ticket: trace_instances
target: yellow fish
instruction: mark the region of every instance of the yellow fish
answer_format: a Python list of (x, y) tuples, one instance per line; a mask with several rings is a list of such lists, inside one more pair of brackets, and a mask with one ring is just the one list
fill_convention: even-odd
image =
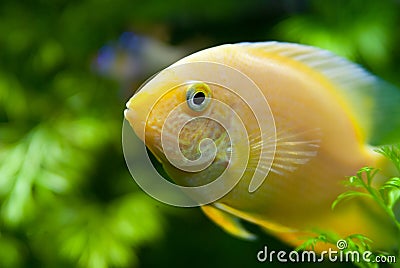
[(228, 184), (229, 191), (210, 202), (203, 201), (215, 191), (204, 191), (192, 198), (199, 200), (205, 214), (224, 230), (234, 235), (248, 239), (255, 237), (241, 225), (240, 220), (245, 220), (260, 226), (269, 233), (294, 246), (300, 245), (313, 230), (333, 231), (343, 237), (353, 234), (362, 234), (372, 239), (374, 248), (379, 249), (399, 248), (399, 236), (394, 225), (377, 205), (367, 198), (356, 198), (341, 204), (333, 211), (331, 205), (338, 195), (346, 190), (341, 182), (364, 166), (380, 167), (387, 176), (391, 171), (387, 160), (373, 150), (374, 146), (400, 142), (400, 91), (370, 74), (357, 65), (326, 51), (314, 47), (296, 44), (273, 42), (259, 42), (222, 45), (201, 51), (186, 57), (161, 72), (146, 83), (128, 102), (125, 116), (137, 135), (160, 162), (168, 175), (177, 184), (189, 187), (195, 187), (208, 184), (224, 173), (226, 178), (239, 177), (238, 183)]

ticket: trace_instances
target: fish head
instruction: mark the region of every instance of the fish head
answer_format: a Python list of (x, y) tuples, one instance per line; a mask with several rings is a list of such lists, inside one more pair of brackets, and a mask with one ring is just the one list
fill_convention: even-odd
[(232, 92), (222, 86), (201, 81), (190, 81), (172, 82), (168, 79), (163, 79), (164, 83), (158, 83), (156, 79), (147, 83), (128, 101), (125, 116), (139, 138), (144, 142), (146, 146), (161, 163), (168, 174), (174, 182), (184, 186), (198, 186), (207, 184), (219, 177), (227, 167), (229, 163), (233, 164), (239, 158), (231, 159), (234, 151), (236, 156), (242, 151), (241, 146), (237, 146), (231, 141), (234, 136), (238, 142), (244, 139), (244, 141), (235, 143), (242, 144), (247, 141), (246, 136), (238, 132), (245, 129), (238, 127), (236, 118), (240, 117), (234, 110), (240, 111), (242, 117), (246, 111), (245, 103)]

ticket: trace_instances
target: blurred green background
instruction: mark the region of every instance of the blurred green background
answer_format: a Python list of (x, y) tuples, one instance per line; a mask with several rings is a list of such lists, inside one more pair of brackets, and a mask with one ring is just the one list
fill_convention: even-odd
[[(200, 210), (169, 207), (152, 199), (139, 189), (129, 174), (123, 158), (121, 142), (122, 113), (127, 100), (145, 79), (174, 61), (192, 52), (215, 45), (234, 42), (278, 40), (310, 44), (326, 48), (361, 64), (374, 73), (395, 84), (400, 86), (400, 1), (340, 0), (336, 1), (288, 0), (276, 1), (184, 0), (80, 0), (30, 0), (24, 1), (2, 0), (0, 4), (0, 267), (232, 267), (275, 266), (270, 263), (257, 264), (256, 255), (266, 244), (271, 250), (291, 249), (263, 233), (254, 226), (248, 227), (260, 236), (256, 242), (242, 241), (224, 233), (203, 215)], [(323, 263), (328, 267), (354, 267), (350, 264)], [(279, 267), (294, 267), (302, 264), (280, 264)], [(318, 267), (323, 264), (303, 264), (303, 267)]]

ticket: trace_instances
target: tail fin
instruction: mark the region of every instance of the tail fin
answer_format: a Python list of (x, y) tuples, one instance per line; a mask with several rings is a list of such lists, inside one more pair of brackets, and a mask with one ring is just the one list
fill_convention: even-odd
[(372, 92), (374, 99), (374, 105), (372, 115), (372, 127), (369, 139), (369, 143), (372, 145), (379, 145), (400, 143), (400, 90), (394, 86), (383, 81), (377, 81), (373, 86)]

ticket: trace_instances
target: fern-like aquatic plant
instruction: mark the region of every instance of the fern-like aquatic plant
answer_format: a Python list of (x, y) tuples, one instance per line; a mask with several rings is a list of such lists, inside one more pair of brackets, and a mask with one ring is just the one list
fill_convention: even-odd
[[(363, 191), (349, 190), (339, 195), (332, 204), (332, 210), (341, 202), (356, 197), (372, 198), (385, 212), (389, 216), (400, 232), (400, 222), (395, 213), (396, 206), (400, 201), (400, 177), (395, 177), (389, 178), (383, 185), (378, 188), (372, 183), (379, 170), (371, 167), (363, 167), (358, 171), (356, 175), (350, 177), (344, 181), (345, 186), (361, 190)], [(344, 253), (351, 251), (355, 251), (361, 254), (367, 251), (371, 251), (370, 243), (373, 242), (368, 238), (359, 234), (353, 234), (344, 238), (339, 237), (336, 233), (320, 231), (313, 231), (318, 235), (308, 239), (300, 246), (295, 250), (302, 250), (313, 249), (317, 243), (326, 243), (336, 245), (337, 241), (343, 240), (347, 243), (347, 247), (343, 249)], [(393, 163), (400, 175), (400, 145), (383, 146), (375, 151), (383, 155)], [(353, 263), (357, 266), (364, 268), (375, 268), (379, 267), (379, 263), (370, 262), (360, 259), (361, 260)], [(375, 252), (374, 256), (381, 256), (390, 255), (389, 253)], [(400, 249), (396, 249), (398, 255)], [(396, 258), (400, 261), (400, 255)]]

